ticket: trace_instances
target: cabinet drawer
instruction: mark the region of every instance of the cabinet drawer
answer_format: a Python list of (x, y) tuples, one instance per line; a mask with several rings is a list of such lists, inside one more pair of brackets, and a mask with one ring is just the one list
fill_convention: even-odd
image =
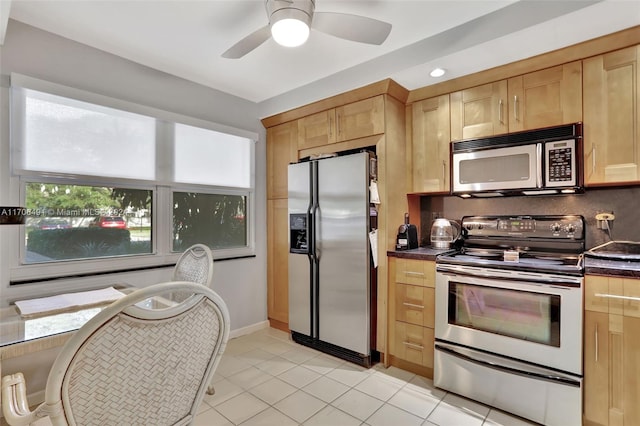
[(587, 276), (585, 279), (585, 311), (599, 312), (636, 317), (640, 318), (640, 280), (636, 279), (623, 278), (599, 276)]
[(399, 283), (410, 284), (431, 287), (435, 287), (435, 262), (419, 260), (398, 258), (396, 265), (396, 274), (395, 281)]
[(396, 320), (422, 326), (434, 328), (434, 304), (435, 290), (434, 288), (396, 283), (395, 291), (396, 309)]
[(433, 360), (434, 330), (431, 328), (423, 327), (402, 322), (396, 320), (395, 325), (395, 341), (394, 343), (396, 355), (400, 358), (410, 362), (431, 368), (433, 368)]

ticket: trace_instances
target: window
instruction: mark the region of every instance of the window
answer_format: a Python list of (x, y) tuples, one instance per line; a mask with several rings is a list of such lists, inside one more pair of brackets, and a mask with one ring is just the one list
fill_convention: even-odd
[(12, 278), (35, 278), (67, 274), (108, 271), (154, 265), (176, 257), (192, 244), (203, 243), (211, 247), (216, 258), (253, 255), (254, 143), (256, 135), (206, 122), (12, 74), (11, 165), (20, 196), (19, 203), (27, 208), (27, 218), (17, 267), (12, 270)]
[(18, 170), (125, 178), (140, 179), (155, 179), (155, 118), (140, 115), (27, 89), (16, 89), (14, 96), (16, 104), (14, 110), (19, 109), (23, 111), (24, 125), (15, 129), (23, 136), (14, 159)]
[(221, 249), (241, 248), (247, 246), (247, 236), (245, 219), (246, 215), (247, 196), (218, 194), (208, 194), (189, 192), (173, 192), (173, 251), (183, 251), (190, 246), (196, 243), (204, 243), (214, 250)]
[(251, 188), (251, 140), (210, 130), (176, 123), (175, 131), (174, 156), (175, 160), (174, 181), (180, 182), (219, 186), (224, 187)]
[(152, 254), (151, 233), (152, 191), (126, 188), (117, 188), (37, 182), (28, 182), (26, 186), (26, 208), (29, 213), (25, 225), (25, 263), (39, 263), (63, 260), (121, 256), (136, 254)]

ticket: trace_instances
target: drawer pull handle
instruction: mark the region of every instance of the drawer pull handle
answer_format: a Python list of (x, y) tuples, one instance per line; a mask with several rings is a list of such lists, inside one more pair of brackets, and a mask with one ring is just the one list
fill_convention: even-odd
[(420, 345), (405, 341), (403, 341), (403, 344), (411, 348), (422, 350), (424, 349), (424, 346)]
[(599, 340), (598, 329), (598, 325), (596, 322), (595, 327), (595, 361), (597, 364), (599, 357), (598, 358), (599, 347)]
[(424, 273), (418, 272), (409, 271), (405, 271), (405, 274), (408, 276), (417, 276), (424, 277), (425, 275)]
[(406, 302), (403, 302), (403, 305), (409, 307), (421, 309), (424, 309), (424, 305), (419, 305)]
[(640, 297), (625, 296), (619, 295), (604, 294), (600, 293), (596, 293), (595, 296), (598, 297), (616, 299), (633, 301), (640, 302)]

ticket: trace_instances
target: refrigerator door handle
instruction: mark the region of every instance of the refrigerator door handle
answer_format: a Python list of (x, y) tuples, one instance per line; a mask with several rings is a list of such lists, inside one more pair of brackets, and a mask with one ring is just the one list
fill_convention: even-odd
[(309, 224), (311, 240), (310, 247), (310, 256), (311, 282), (312, 284), (310, 289), (311, 293), (311, 337), (317, 339), (319, 336), (319, 322), (318, 318), (319, 308), (319, 285), (320, 281), (319, 272), (319, 257), (317, 243), (317, 239), (318, 225), (317, 227), (319, 205), (318, 196), (318, 163), (314, 161), (311, 163), (310, 188), (311, 199)]

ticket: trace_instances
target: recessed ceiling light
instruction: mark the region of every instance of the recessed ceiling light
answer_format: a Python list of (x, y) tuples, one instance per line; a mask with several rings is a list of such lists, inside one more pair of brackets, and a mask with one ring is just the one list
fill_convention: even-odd
[(430, 72), (430, 76), (433, 77), (440, 77), (444, 75), (446, 71), (444, 69), (440, 68), (435, 68)]

